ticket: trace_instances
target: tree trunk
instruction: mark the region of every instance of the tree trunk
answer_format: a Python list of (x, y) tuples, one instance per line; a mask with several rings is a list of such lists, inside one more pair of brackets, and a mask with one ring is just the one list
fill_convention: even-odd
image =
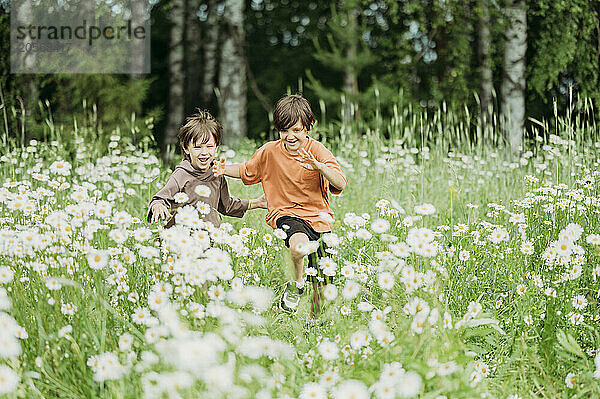
[(481, 83), (480, 92), (481, 120), (483, 130), (490, 123), (493, 110), (493, 105), (492, 101), (493, 89), (491, 62), (489, 53), (491, 45), (490, 30), (489, 0), (481, 0), (480, 4), (481, 8), (479, 18), (479, 34), (478, 51)]
[[(36, 73), (37, 72), (37, 59), (35, 51), (26, 51), (18, 55), (22, 57), (20, 65), (28, 74), (23, 75), (24, 89), (22, 94), (23, 98), (20, 100), (22, 113), (20, 121), (22, 122), (19, 133), (20, 133), (21, 145), (24, 145), (27, 141), (30, 126), (33, 114), (33, 110), (37, 107), (37, 103), (39, 99), (39, 91), (37, 85)], [(20, 2), (16, 9), (17, 21), (24, 25), (31, 22), (34, 10), (32, 2), (28, 0)], [(23, 42), (29, 45), (35, 43), (29, 37)]]
[(219, 27), (217, 15), (217, 0), (208, 0), (208, 17), (205, 25), (204, 50), (204, 69), (201, 96), (202, 105), (206, 106), (212, 101), (214, 93), (217, 64), (217, 56), (218, 58), (217, 48), (219, 36)]
[(507, 28), (505, 32), (505, 43), (503, 66), (504, 73), (501, 90), (502, 98), (502, 111), (504, 123), (504, 134), (510, 145), (511, 152), (515, 155), (522, 143), (525, 114), (525, 96), (526, 72), (525, 57), (527, 45), (527, 33), (526, 6), (524, 0), (513, 0), (512, 4), (505, 10), (508, 21)]
[(173, 153), (167, 150), (176, 148), (178, 129), (184, 118), (184, 24), (185, 20), (184, 15), (184, 0), (172, 0), (172, 5), (170, 13), (170, 21), (171, 25), (169, 39), (169, 55), (168, 59), (169, 71), (169, 109), (166, 129), (164, 137), (163, 148), (163, 158), (168, 159)]
[(235, 146), (246, 133), (247, 129), (246, 115), (247, 111), (247, 98), (246, 65), (244, 49), (244, 39), (245, 35), (243, 23), (245, 1), (241, 0), (226, 0), (225, 11), (223, 19), (224, 39), (221, 48), (221, 53), (219, 77), (219, 110), (221, 122), (224, 128), (224, 139), (228, 146)]
[(200, 92), (200, 70), (199, 65), (201, 65), (200, 53), (201, 51), (201, 38), (199, 22), (197, 14), (200, 4), (200, 0), (187, 0), (187, 7), (186, 36), (186, 78), (187, 82), (185, 86), (186, 90), (186, 110), (190, 111), (196, 107), (200, 106), (201, 97)]
[[(140, 44), (139, 41), (132, 41), (131, 46), (131, 61), (129, 65), (130, 73), (130, 79), (135, 80), (140, 78), (142, 73), (149, 73), (149, 66), (147, 66), (148, 59), (146, 57), (149, 52), (147, 52), (146, 44)], [(146, 18), (149, 11), (145, 9), (144, 3), (137, 1), (131, 1), (131, 20), (132, 26), (145, 26), (146, 32), (149, 32), (149, 24)], [(149, 39), (145, 42), (149, 44)]]
[[(357, 63), (357, 44), (355, 35), (357, 34), (357, 22), (354, 8), (347, 11), (348, 21), (348, 29), (352, 38), (346, 50), (346, 57), (347, 63), (344, 71), (343, 90), (347, 94), (346, 101), (343, 112), (343, 116), (345, 120), (350, 121), (354, 119), (359, 119), (359, 110), (357, 101), (358, 95), (358, 81), (357, 72), (354, 67)], [(358, 129), (356, 134), (360, 135)]]

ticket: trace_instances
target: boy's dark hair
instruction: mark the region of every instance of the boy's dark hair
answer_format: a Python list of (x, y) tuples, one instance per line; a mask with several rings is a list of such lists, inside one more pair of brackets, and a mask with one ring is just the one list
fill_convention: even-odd
[(283, 97), (277, 102), (273, 115), (273, 123), (276, 130), (279, 131), (285, 130), (293, 126), (300, 120), (302, 124), (307, 130), (311, 129), (315, 121), (314, 115), (308, 101), (300, 94), (296, 94), (292, 95), (287, 95)]
[(216, 145), (219, 146), (221, 142), (222, 134), (222, 125), (207, 111), (196, 108), (196, 112), (187, 118), (185, 122), (178, 132), (179, 143), (182, 149), (186, 149), (191, 144), (199, 143), (203, 144), (209, 141), (211, 134), (214, 139)]

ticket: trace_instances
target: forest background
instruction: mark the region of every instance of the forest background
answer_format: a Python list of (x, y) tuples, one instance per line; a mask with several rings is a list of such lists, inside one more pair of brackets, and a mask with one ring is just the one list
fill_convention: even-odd
[[(297, 0), (161, 0), (147, 3), (151, 26), (151, 73), (143, 75), (109, 74), (10, 74), (10, 3), (0, 2), (0, 83), (5, 110), (11, 113), (2, 126), (19, 140), (43, 139), (50, 114), (56, 123), (72, 124), (74, 119), (92, 114), (96, 128), (109, 134), (125, 121), (132, 121), (132, 112), (148, 123), (164, 155), (174, 146), (178, 126), (197, 107), (208, 109), (220, 118), (225, 127), (227, 144), (234, 147), (244, 137), (261, 141), (275, 136), (269, 124), (274, 101), (287, 92), (302, 92), (310, 99), (319, 121), (354, 123), (359, 134), (376, 125), (377, 118), (388, 118), (407, 108), (415, 115), (428, 117), (441, 107), (469, 113), (480, 122), (493, 125), (493, 143), (508, 142), (517, 148), (529, 126), (566, 111), (568, 103), (584, 99), (595, 105), (600, 97), (600, 2), (583, 0), (376, 0), (301, 1)], [(597, 109), (586, 106), (585, 119), (598, 117)], [(511, 115), (512, 123), (497, 127), (501, 116)], [(320, 133), (334, 137), (343, 133), (337, 128)], [(386, 135), (385, 125), (379, 133)], [(474, 133), (472, 139), (482, 139)]]

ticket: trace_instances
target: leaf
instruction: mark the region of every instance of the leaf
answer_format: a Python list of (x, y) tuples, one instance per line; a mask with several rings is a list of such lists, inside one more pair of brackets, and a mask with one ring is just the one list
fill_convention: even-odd
[(545, 127), (543, 123), (536, 119), (532, 117), (528, 117), (528, 120), (537, 124), (541, 127), (543, 128)]
[(561, 330), (557, 334), (557, 339), (561, 348), (575, 356), (585, 359), (586, 357), (584, 353), (579, 345), (573, 336)]
[(506, 333), (499, 327), (499, 323), (498, 320), (490, 318), (481, 318), (479, 319), (474, 319), (468, 320), (465, 324), (465, 326), (471, 327), (484, 326), (488, 326), (494, 329), (499, 332), (499, 333), (504, 335)]
[(390, 202), (393, 207), (401, 214), (405, 214), (407, 212), (402, 207), (396, 200), (392, 199), (390, 199)]

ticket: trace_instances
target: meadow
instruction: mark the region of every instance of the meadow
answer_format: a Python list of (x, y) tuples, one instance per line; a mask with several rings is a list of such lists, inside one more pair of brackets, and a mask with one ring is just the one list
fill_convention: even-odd
[[(359, 127), (323, 122), (313, 134), (332, 148), (349, 181), (341, 196), (330, 197), (335, 216), (333, 232), (324, 238), (332, 250), (319, 264), (335, 281), (323, 289), (326, 302), (318, 323), (308, 323), (309, 295), (304, 294), (298, 315), (285, 315), (276, 306), (281, 290), (293, 273), (281, 235), (266, 225), (263, 210), (249, 211), (242, 219), (226, 218), (218, 229), (204, 223), (195, 209), (180, 208), (176, 226), (168, 230), (146, 223), (147, 203), (171, 172), (159, 158), (150, 133), (153, 120), (135, 120), (112, 132), (99, 131), (83, 120), (70, 127), (56, 127), (49, 118), (46, 140), (23, 142), (5, 140), (0, 160), (0, 394), (10, 398), (440, 398), (547, 398), (600, 397), (600, 346), (598, 301), (600, 297), (600, 206), (598, 172), (600, 142), (593, 122), (557, 118), (555, 125), (537, 121), (520, 154), (509, 157), (496, 138), (479, 145), (468, 139), (469, 121), (444, 110), (423, 121), (406, 111), (355, 134)], [(221, 149), (231, 163), (248, 159), (260, 143), (245, 142), (237, 151)], [(260, 186), (243, 186), (239, 181), (229, 180), (233, 194), (247, 199), (261, 194)], [(495, 132), (477, 127), (477, 138)]]

